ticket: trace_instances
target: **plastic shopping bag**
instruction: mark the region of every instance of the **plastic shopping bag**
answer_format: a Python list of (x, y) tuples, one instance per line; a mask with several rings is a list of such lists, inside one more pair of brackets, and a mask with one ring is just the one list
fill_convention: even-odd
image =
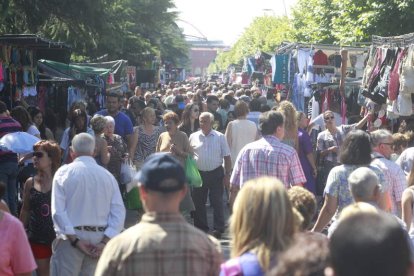
[(121, 184), (126, 185), (132, 181), (136, 173), (136, 171), (134, 167), (131, 162), (127, 160), (122, 163), (121, 166), (120, 178)]
[(127, 191), (125, 204), (127, 209), (132, 210), (142, 209), (142, 203), (140, 199), (139, 190), (137, 186), (135, 185), (131, 190)]
[(193, 187), (198, 188), (202, 186), (202, 181), (201, 176), (198, 170), (195, 160), (190, 156), (189, 155), (186, 159), (185, 164), (185, 172), (187, 179), (189, 185)]

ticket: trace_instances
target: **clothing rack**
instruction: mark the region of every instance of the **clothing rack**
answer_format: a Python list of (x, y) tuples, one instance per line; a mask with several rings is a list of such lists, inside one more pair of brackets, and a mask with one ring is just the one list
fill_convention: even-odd
[(375, 46), (379, 46), (400, 47), (405, 47), (414, 44), (414, 33), (411, 33), (403, 35), (390, 37), (384, 37), (372, 35), (372, 45)]
[(310, 48), (320, 50), (329, 50), (334, 51), (347, 50), (351, 52), (360, 51), (365, 51), (369, 49), (369, 47), (363, 47), (343, 46), (337, 45), (323, 44), (319, 44), (297, 43), (288, 43), (287, 45), (285, 41), (284, 43), (282, 43), (280, 47), (275, 50), (276, 54), (280, 54), (294, 49), (303, 48)]

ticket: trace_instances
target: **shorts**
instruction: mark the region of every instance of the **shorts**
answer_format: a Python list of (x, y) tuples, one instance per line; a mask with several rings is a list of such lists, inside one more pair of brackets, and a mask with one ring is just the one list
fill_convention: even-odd
[(52, 255), (52, 250), (51, 245), (40, 244), (38, 243), (30, 242), (30, 245), (35, 259), (46, 259), (51, 257)]

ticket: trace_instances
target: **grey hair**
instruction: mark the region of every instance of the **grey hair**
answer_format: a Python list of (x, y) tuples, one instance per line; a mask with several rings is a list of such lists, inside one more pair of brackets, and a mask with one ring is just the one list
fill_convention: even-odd
[(370, 133), (371, 140), (371, 144), (373, 147), (377, 147), (378, 145), (386, 140), (391, 137), (392, 139), (392, 133), (389, 131), (385, 129), (378, 129), (380, 130), (376, 130)]
[(359, 200), (364, 201), (370, 199), (374, 195), (375, 187), (380, 187), (379, 183), (379, 179), (375, 173), (370, 169), (366, 167), (360, 167), (351, 173), (348, 178), (348, 183), (352, 194), (355, 200)]
[(109, 123), (113, 125), (114, 127), (115, 125), (115, 121), (113, 117), (111, 116), (105, 116), (105, 117), (107, 124)]
[(205, 117), (209, 117), (210, 121), (210, 122), (214, 122), (214, 115), (212, 113), (208, 112), (202, 112), (199, 117), (200, 119)]
[(98, 115), (94, 115), (92, 119), (90, 120), (90, 124), (95, 133), (95, 134), (103, 132), (105, 128), (107, 120), (104, 116), (97, 114)]
[(93, 155), (95, 148), (95, 138), (91, 135), (87, 133), (83, 132), (78, 134), (73, 137), (72, 142), (72, 150), (78, 155)]

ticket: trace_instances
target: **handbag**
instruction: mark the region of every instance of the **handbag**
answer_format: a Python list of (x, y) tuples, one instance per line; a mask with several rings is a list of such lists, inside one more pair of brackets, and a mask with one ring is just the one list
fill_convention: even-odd
[(414, 94), (414, 76), (413, 55), (413, 47), (409, 47), (407, 55), (402, 66), (400, 78), (400, 94)]
[(187, 180), (189, 185), (193, 187), (198, 188), (202, 186), (202, 179), (197, 167), (197, 165), (195, 161), (192, 156), (188, 155), (185, 161), (185, 172)]

